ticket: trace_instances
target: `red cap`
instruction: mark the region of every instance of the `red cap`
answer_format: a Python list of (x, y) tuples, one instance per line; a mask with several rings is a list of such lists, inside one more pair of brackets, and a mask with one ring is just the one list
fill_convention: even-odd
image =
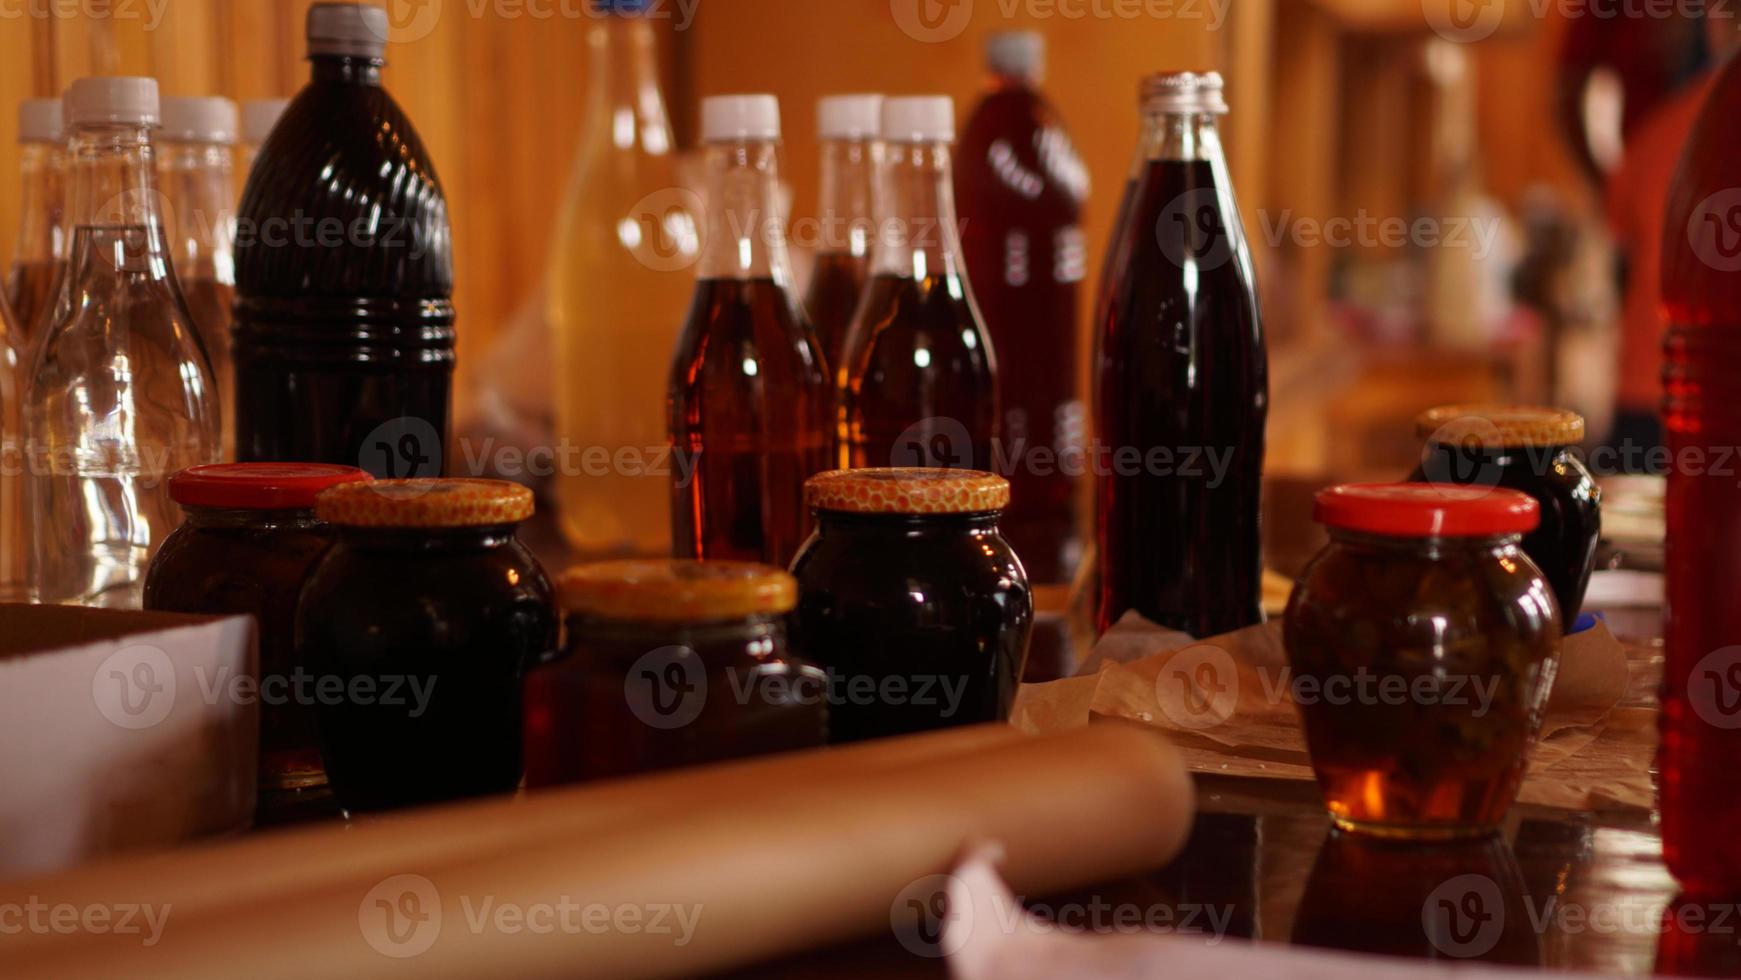
[(1516, 491), (1486, 487), (1445, 485), (1428, 483), (1342, 485), (1328, 488), (1316, 494), (1314, 520), (1329, 527), (1399, 537), (1479, 537), (1528, 532), (1538, 527), (1541, 508), (1533, 498)]
[(330, 464), (259, 462), (201, 465), (184, 469), (171, 477), (168, 484), (171, 497), (177, 503), (189, 506), (252, 510), (312, 510), (319, 492), (335, 485), (371, 480), (369, 474), (358, 468)]

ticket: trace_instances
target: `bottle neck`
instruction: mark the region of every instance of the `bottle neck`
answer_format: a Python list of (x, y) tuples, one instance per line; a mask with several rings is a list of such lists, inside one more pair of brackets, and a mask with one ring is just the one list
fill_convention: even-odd
[(644, 17), (614, 13), (598, 18), (587, 34), (590, 73), (586, 129), (582, 140), (589, 146), (613, 146), (620, 150), (637, 150), (653, 156), (663, 156), (674, 152), (674, 141), (666, 105), (660, 86), (657, 41), (651, 24)]
[(1215, 114), (1202, 112), (1181, 112), (1145, 110), (1143, 114), (1142, 129), (1138, 152), (1140, 162), (1177, 161), (1205, 161), (1225, 166)]
[(22, 189), (20, 222), (15, 252), (15, 262), (47, 263), (63, 256), (68, 245), (65, 220), (66, 151), (63, 145), (56, 143), (26, 143), (21, 148)]
[(698, 274), (703, 279), (771, 279), (778, 285), (790, 287), (792, 276), (784, 232), (785, 226), (779, 202), (778, 146), (770, 140), (709, 143), (703, 152), (706, 183), (706, 234)]
[(830, 139), (822, 141), (820, 154), (819, 253), (848, 254), (857, 259), (867, 259), (874, 234), (874, 189), (877, 167), (882, 157), (882, 146), (878, 141), (867, 139)]
[(319, 55), (310, 57), (311, 69), (311, 79), (316, 82), (346, 84), (370, 87), (380, 87), (385, 60), (339, 55)]
[(233, 155), (230, 146), (211, 143), (164, 142), (159, 151), (159, 173), (166, 209), (165, 222), (173, 263), (182, 279), (208, 279), (225, 283), (234, 283), (233, 251), (232, 247), (236, 197)]
[(876, 185), (875, 200), (878, 230), (872, 273), (924, 281), (935, 277), (960, 278), (961, 270), (959, 231), (953, 194), (952, 151), (948, 142), (889, 143)]
[(93, 272), (119, 272), (167, 281), (172, 280), (168, 253), (163, 236), (162, 215), (154, 163), (154, 149), (148, 128), (129, 125), (82, 126), (74, 131), (68, 150), (71, 193), (68, 206), (68, 224), (72, 231), (68, 285)]

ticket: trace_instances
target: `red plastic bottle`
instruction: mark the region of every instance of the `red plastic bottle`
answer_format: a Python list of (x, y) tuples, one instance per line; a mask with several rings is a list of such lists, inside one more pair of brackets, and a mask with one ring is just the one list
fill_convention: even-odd
[(1687, 892), (1732, 894), (1741, 889), (1741, 838), (1732, 831), (1741, 813), (1741, 605), (1734, 600), (1741, 573), (1741, 487), (1731, 455), (1741, 443), (1741, 404), (1732, 393), (1736, 377), (1741, 377), (1741, 164), (1741, 135), (1732, 122), (1741, 108), (1741, 61), (1731, 58), (1716, 80), (1685, 152), (1669, 197), (1663, 251), (1662, 306), (1665, 319), (1664, 421), (1670, 455), (1667, 497), (1667, 615), (1659, 758), (1661, 824), (1665, 861)]
[(1000, 471), (1010, 479), (1013, 497), (1001, 524), (1035, 583), (1059, 583), (1071, 580), (1083, 549), (1076, 513), (1076, 490), (1087, 418), (1077, 387), (1079, 300), (1087, 260), (1080, 225), (1088, 187), (1087, 172), (1054, 111), (1036, 89), (1043, 71), (1044, 39), (1034, 31), (992, 34), (987, 49), (992, 85), (966, 124), (960, 143), (956, 187), (964, 254), (975, 298), (999, 356), (1000, 392), (1003, 409)]

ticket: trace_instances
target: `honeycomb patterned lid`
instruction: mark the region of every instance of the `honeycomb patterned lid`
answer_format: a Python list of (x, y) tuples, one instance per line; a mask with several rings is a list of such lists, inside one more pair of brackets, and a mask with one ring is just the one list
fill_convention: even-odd
[(532, 490), (512, 482), (476, 479), (416, 479), (408, 480), (384, 480), (335, 486), (320, 493), (315, 504), (317, 518), (339, 526), (397, 528), (446, 528), (483, 527), (518, 523), (532, 516), (535, 508)]
[(574, 566), (561, 575), (557, 584), (561, 604), (567, 612), (614, 622), (694, 623), (740, 620), (759, 615), (779, 615), (789, 611), (796, 605), (797, 585), (792, 575), (773, 566), (738, 561), (646, 560), (616, 560)]
[(1585, 435), (1585, 420), (1573, 411), (1541, 406), (1486, 404), (1436, 406), (1416, 417), (1416, 433), (1423, 439), (1439, 445), (1467, 445), (1492, 448), (1564, 447), (1579, 444)]
[(907, 515), (983, 513), (1001, 511), (1010, 503), (1010, 485), (1004, 477), (977, 470), (930, 468), (871, 468), (825, 472), (812, 477), (805, 484), (805, 502), (812, 510), (849, 513)]

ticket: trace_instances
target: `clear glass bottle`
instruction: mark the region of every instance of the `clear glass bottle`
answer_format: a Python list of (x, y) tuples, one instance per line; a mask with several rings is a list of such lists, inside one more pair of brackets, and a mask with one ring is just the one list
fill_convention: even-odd
[(22, 408), (26, 345), (7, 302), (0, 296), (0, 601), (11, 602), (27, 601), (29, 597), (28, 566), (29, 543), (24, 502), (25, 459), (23, 453)]
[(873, 199), (876, 168), (881, 155), (880, 132), (881, 95), (826, 96), (818, 104), (818, 123), (821, 190), (817, 217), (814, 267), (804, 304), (831, 370), (839, 371), (843, 346), (868, 275), (871, 247), (875, 233)]
[(677, 153), (661, 88), (654, 30), (636, 0), (605, 0), (587, 34), (590, 75), (585, 122), (564, 205), (555, 232), (548, 297), (555, 363), (556, 427), (560, 464), (556, 485), (560, 523), (568, 543), (583, 556), (665, 556), (671, 549), (666, 432), (666, 381), (686, 309), (687, 275), (699, 257), (699, 196), (680, 182)]
[[(215, 372), (221, 406), (234, 404), (234, 377), (230, 338), (235, 285), (233, 244), (237, 198), (233, 153), (239, 125), (236, 104), (222, 97), (182, 97), (163, 99), (163, 127), (159, 136), (158, 173), (165, 206), (166, 235), (178, 281)], [(224, 414), (223, 456), (234, 458), (233, 415)]]
[(838, 424), (845, 467), (916, 466), (992, 470), (1000, 417), (996, 362), (991, 343), (973, 298), (962, 258), (954, 200), (951, 155), (954, 132), (953, 103), (946, 97), (904, 97), (885, 100), (882, 118), (885, 158), (877, 184), (878, 239), (873, 253), (872, 274), (846, 342)]
[(18, 352), (27, 351), (53, 298), (56, 282), (64, 266), (67, 241), (65, 202), (66, 150), (60, 99), (31, 99), (20, 104), (19, 119), (22, 183), (19, 226), (12, 264), (8, 273), (5, 296), (19, 331), (16, 337)]
[(41, 601), (138, 609), (147, 566), (156, 546), (179, 524), (180, 513), (168, 494), (167, 477), (185, 467), (218, 460), (219, 415), (212, 370), (173, 272), (159, 211), (152, 130), (159, 122), (158, 90), (152, 78), (81, 78), (68, 89), (71, 247), (69, 265), (36, 351), (25, 398), (34, 591)]
[(708, 223), (694, 299), (670, 372), (669, 423), (674, 458), (686, 462), (671, 478), (675, 554), (683, 558), (761, 561), (783, 567), (790, 563), (810, 528), (802, 496), (805, 479), (829, 466), (829, 425), (834, 392), (813, 330), (796, 304), (778, 194), (779, 104), (772, 95), (712, 97), (702, 102)]

